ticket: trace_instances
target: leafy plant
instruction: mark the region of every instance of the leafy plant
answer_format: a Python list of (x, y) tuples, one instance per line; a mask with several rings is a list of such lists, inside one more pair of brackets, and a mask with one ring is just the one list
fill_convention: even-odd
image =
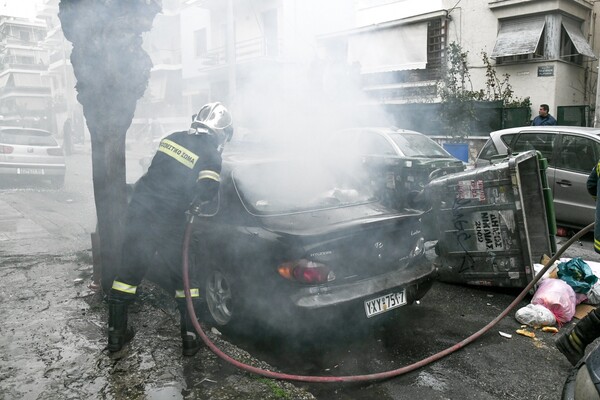
[(528, 120), (531, 115), (531, 102), (529, 97), (521, 98), (515, 98), (513, 89), (510, 83), (510, 74), (506, 73), (499, 77), (486, 52), (482, 52), (482, 59), (486, 69), (486, 75), (485, 88), (474, 90), (467, 62), (468, 51), (464, 51), (458, 43), (452, 41), (447, 48), (445, 69), (443, 69), (442, 78), (438, 83), (438, 92), (440, 96), (442, 106), (440, 117), (447, 130), (447, 135), (451, 137), (453, 141), (463, 141), (471, 133), (473, 121), (477, 121), (475, 102), (479, 101), (486, 102), (501, 101), (504, 108), (526, 108), (528, 112)]
[(478, 93), (474, 91), (467, 63), (467, 58), (468, 52), (463, 51), (461, 46), (455, 42), (449, 44), (447, 51), (447, 61), (442, 74), (442, 78), (438, 85), (439, 92), (442, 102), (442, 109), (440, 115), (441, 119), (447, 128), (447, 131), (454, 140), (460, 141), (467, 137), (470, 131), (470, 120), (476, 119), (473, 101), (477, 98)]

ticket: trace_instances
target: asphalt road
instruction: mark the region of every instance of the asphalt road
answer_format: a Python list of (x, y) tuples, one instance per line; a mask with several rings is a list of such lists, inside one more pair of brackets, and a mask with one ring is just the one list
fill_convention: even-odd
[[(67, 180), (63, 191), (34, 186), (15, 187), (0, 185), (0, 283), (0, 313), (5, 321), (0, 326), (0, 398), (79, 398), (83, 396), (101, 398), (259, 398), (301, 398), (297, 391), (280, 392), (260, 379), (252, 378), (248, 382), (261, 382), (263, 387), (254, 391), (242, 383), (231, 383), (229, 391), (220, 397), (214, 393), (233, 377), (240, 382), (241, 378), (205, 350), (199, 354), (197, 364), (187, 365), (178, 354), (176, 319), (172, 305), (161, 306), (162, 297), (150, 290), (140, 306), (144, 313), (134, 313), (133, 322), (142, 328), (127, 354), (111, 359), (103, 352), (105, 313), (101, 302), (89, 301), (94, 295), (84, 287), (91, 275), (89, 236), (95, 225), (89, 149), (80, 148), (69, 160)], [(419, 304), (405, 307), (397, 317), (379, 326), (346, 326), (324, 333), (320, 341), (311, 343), (289, 342), (285, 338), (262, 340), (251, 335), (228, 337), (230, 341), (282, 371), (295, 374), (340, 375), (366, 374), (394, 369), (413, 363), (453, 345), (477, 331), (504, 309), (517, 295), (516, 291), (454, 285), (438, 282)], [(520, 327), (513, 312), (476, 342), (441, 360), (408, 374), (385, 381), (357, 385), (295, 384), (321, 399), (557, 399), (570, 365), (553, 346), (554, 336), (539, 331), (535, 340), (514, 333)], [(566, 256), (598, 261), (589, 236), (566, 251)], [(128, 181), (134, 181), (141, 172), (135, 154), (128, 160)], [(511, 338), (502, 337), (499, 332), (511, 334)], [(102, 373), (110, 369), (110, 377)], [(272, 387), (268, 395), (264, 387)]]

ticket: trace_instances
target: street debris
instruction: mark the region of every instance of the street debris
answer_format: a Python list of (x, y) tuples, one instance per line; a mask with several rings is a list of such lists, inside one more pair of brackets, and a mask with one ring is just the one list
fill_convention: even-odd
[(546, 327), (542, 327), (542, 331), (547, 332), (554, 333), (558, 333), (558, 329), (556, 327), (544, 326)]
[(515, 331), (517, 334), (531, 338), (535, 338), (535, 336), (536, 336), (534, 332), (531, 332), (525, 329), (519, 329)]
[(508, 339), (512, 338), (512, 335), (501, 331), (497, 332), (501, 335), (500, 336), (507, 338), (510, 338)]

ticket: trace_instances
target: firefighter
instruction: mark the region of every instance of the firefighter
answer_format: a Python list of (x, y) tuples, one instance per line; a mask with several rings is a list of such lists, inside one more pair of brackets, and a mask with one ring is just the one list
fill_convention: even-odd
[[(194, 355), (200, 349), (200, 341), (196, 334), (186, 307), (182, 276), (182, 245), (187, 213), (202, 216), (214, 215), (218, 207), (222, 149), (233, 133), (232, 118), (228, 110), (220, 103), (208, 103), (194, 116), (189, 130), (172, 133), (163, 139), (147, 171), (136, 184), (128, 210), (121, 268), (117, 273), (108, 297), (109, 313), (108, 351), (113, 352), (119, 351), (135, 334), (127, 325), (127, 308), (135, 298), (138, 286), (144, 277), (150, 263), (157, 257), (160, 265), (166, 267), (172, 280), (171, 286), (175, 288), (175, 298), (181, 317), (182, 353), (186, 356)], [(201, 306), (199, 286), (192, 273), (190, 288), (195, 310)]]
[[(584, 356), (586, 347), (600, 336), (600, 307), (593, 310), (563, 335), (556, 341), (556, 346), (567, 358), (572, 365), (576, 365), (579, 360)], [(594, 236), (594, 249), (596, 253), (600, 253), (600, 186), (598, 182), (600, 178), (600, 160), (590, 174), (587, 181), (587, 191), (593, 196), (596, 201)]]

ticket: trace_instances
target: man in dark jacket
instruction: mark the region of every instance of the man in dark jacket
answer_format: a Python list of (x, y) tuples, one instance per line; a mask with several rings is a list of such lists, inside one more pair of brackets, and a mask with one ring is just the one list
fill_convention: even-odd
[[(225, 142), (229, 140), (233, 132), (231, 115), (221, 103), (211, 103), (204, 106), (194, 117), (190, 130), (172, 133), (162, 140), (147, 172), (136, 184), (132, 198), (129, 204), (121, 267), (114, 280), (109, 296), (109, 317), (108, 350), (112, 352), (119, 351), (133, 336), (133, 331), (127, 327), (127, 307), (135, 298), (137, 287), (143, 279), (152, 260), (157, 256), (162, 264), (169, 268), (176, 299), (181, 316), (181, 334), (183, 345), (183, 355), (193, 355), (198, 351), (200, 344), (186, 308), (182, 277), (182, 244), (186, 220), (186, 210), (202, 216), (213, 213), (217, 208), (221, 166), (221, 152)], [(199, 305), (200, 297), (198, 282), (192, 279), (190, 290), (196, 310)]]
[[(557, 347), (574, 366), (585, 354), (585, 348), (597, 338), (600, 337), (600, 308), (596, 308), (589, 313), (575, 325), (572, 329), (568, 331), (555, 342)], [(596, 253), (600, 253), (600, 185), (597, 184), (600, 177), (600, 160), (590, 174), (587, 181), (587, 191), (593, 196), (596, 201), (596, 205), (594, 235), (594, 249)]]
[(546, 104), (541, 104), (539, 110), (539, 115), (535, 117), (532, 123), (533, 126), (542, 126), (557, 125), (556, 119), (549, 114), (549, 106)]

